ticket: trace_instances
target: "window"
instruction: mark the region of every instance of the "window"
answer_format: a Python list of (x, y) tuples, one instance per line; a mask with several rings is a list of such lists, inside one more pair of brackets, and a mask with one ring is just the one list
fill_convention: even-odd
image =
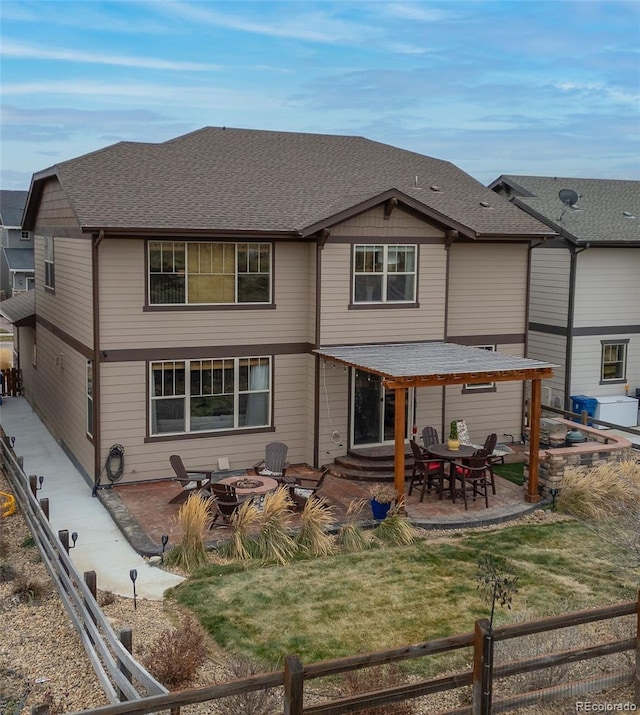
[(602, 342), (601, 381), (606, 382), (616, 381), (623, 382), (626, 378), (626, 373), (627, 341), (609, 342)]
[(354, 250), (354, 303), (399, 303), (414, 302), (416, 297), (416, 246), (408, 245), (355, 245)]
[(151, 434), (160, 434), (228, 430), (269, 426), (271, 410), (271, 361), (269, 357), (251, 357), (247, 358), (234, 358), (152, 362), (150, 368), (151, 388)]
[(28, 231), (22, 230), (21, 233), (20, 240), (30, 240), (31, 236), (30, 231)]
[(223, 243), (152, 241), (149, 245), (149, 301), (150, 305), (269, 303), (271, 299), (271, 245), (261, 243)]
[(93, 436), (93, 360), (86, 360), (86, 380), (87, 402), (87, 433), (89, 436)]
[(55, 287), (54, 254), (54, 246), (53, 237), (48, 236), (44, 238), (44, 257), (45, 279), (45, 287), (52, 289), (56, 288)]
[[(479, 390), (483, 391), (494, 390), (496, 389), (495, 382), (490, 382), (486, 383), (480, 383), (464, 384), (463, 388), (463, 392), (470, 391), (475, 391)], [(480, 345), (478, 346), (472, 346), (474, 347), (492, 352), (496, 351), (496, 345)]]

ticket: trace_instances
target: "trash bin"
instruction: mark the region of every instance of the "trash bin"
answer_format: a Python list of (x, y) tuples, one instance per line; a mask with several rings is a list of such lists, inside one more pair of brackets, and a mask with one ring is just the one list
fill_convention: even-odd
[[(584, 410), (590, 418), (595, 417), (595, 413), (598, 405), (598, 402), (596, 398), (580, 395), (571, 396), (572, 406), (572, 412), (581, 415)], [(592, 426), (592, 421), (588, 419), (587, 426)], [(582, 420), (574, 418), (574, 421), (580, 422)]]

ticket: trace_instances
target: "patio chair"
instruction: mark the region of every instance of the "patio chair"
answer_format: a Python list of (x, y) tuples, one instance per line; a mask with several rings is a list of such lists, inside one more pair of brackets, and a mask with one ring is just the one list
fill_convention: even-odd
[[(493, 433), (488, 435), (485, 441), (484, 448), (487, 453), (489, 463), (493, 464), (501, 460), (504, 464), (504, 455), (500, 456), (495, 454), (497, 442), (497, 433)], [(496, 495), (495, 478), (493, 470), (491, 470), (491, 483), (492, 493)]]
[(295, 483), (289, 484), (290, 496), (296, 508), (303, 508), (309, 498), (317, 496), (323, 485), (326, 477), (330, 469), (326, 468), (321, 473), (319, 478), (296, 476)]
[(479, 497), (484, 497), (486, 509), (489, 507), (488, 494), (488, 489), (493, 477), (491, 464), (488, 460), (488, 455), (487, 451), (483, 449), (478, 449), (474, 455), (463, 460), (462, 464), (455, 467), (454, 473), (455, 479), (461, 482), (461, 488), (458, 492), (454, 487), (453, 493), (454, 503), (457, 494), (461, 494), (464, 500), (465, 510), (468, 510), (468, 497), (471, 496), (474, 502)]
[(211, 494), (214, 500), (213, 503), (215, 511), (210, 528), (212, 528), (220, 517), (224, 521), (226, 525), (230, 524), (232, 517), (243, 503), (251, 499), (251, 495), (244, 497), (239, 497), (234, 486), (229, 484), (213, 483), (211, 486)]
[(180, 503), (186, 500), (190, 494), (202, 491), (207, 491), (211, 481), (212, 471), (200, 470), (187, 470), (180, 455), (171, 455), (169, 459), (175, 475), (172, 479), (180, 483), (182, 490), (179, 494), (172, 498), (168, 503)]
[(423, 502), (425, 491), (431, 492), (432, 488), (436, 487), (439, 499), (443, 498), (445, 474), (445, 466), (446, 460), (437, 459), (425, 456), (420, 447), (414, 440), (410, 440), (410, 445), (413, 453), (414, 465), (409, 485), (408, 494), (410, 497), (414, 486), (422, 485), (420, 497), (420, 502)]
[(286, 460), (288, 452), (288, 446), (282, 442), (269, 442), (265, 448), (265, 458), (252, 467), (256, 474), (263, 476), (269, 476), (280, 482), (284, 480), (285, 474), (289, 464)]
[(423, 428), (422, 433), (423, 446), (426, 451), (428, 451), (428, 447), (433, 444), (436, 444), (440, 442), (440, 440), (437, 429), (432, 426), (428, 425)]

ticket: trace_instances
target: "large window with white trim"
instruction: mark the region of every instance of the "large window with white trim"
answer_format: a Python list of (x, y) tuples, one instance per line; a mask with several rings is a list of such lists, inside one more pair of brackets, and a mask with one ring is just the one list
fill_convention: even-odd
[(175, 361), (159, 361), (150, 363), (151, 435), (189, 433), (262, 427), (269, 427), (271, 419), (271, 357), (244, 357), (240, 358), (206, 359)]
[[(463, 392), (472, 391), (492, 391), (496, 389), (496, 385), (495, 382), (485, 382), (481, 383), (468, 383), (464, 384), (463, 388)], [(479, 345), (474, 347), (491, 352), (496, 352), (496, 345)]]
[(353, 303), (399, 303), (416, 302), (416, 255), (417, 247), (413, 245), (354, 245)]
[(271, 302), (271, 245), (264, 243), (224, 243), (202, 242), (150, 241), (148, 245), (148, 265), (149, 305), (267, 303)]

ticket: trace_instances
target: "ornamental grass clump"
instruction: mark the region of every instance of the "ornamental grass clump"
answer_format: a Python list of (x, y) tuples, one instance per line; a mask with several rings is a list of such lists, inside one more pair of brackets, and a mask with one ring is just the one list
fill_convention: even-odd
[(232, 559), (243, 560), (249, 560), (253, 557), (255, 550), (255, 546), (251, 536), (256, 530), (260, 522), (261, 516), (257, 507), (253, 504), (252, 500), (247, 500), (237, 509), (231, 518), (231, 525), (232, 533), (231, 538), (221, 549), (222, 553)]
[(409, 522), (405, 516), (401, 514), (403, 503), (403, 500), (391, 508), (387, 516), (379, 523), (374, 532), (376, 537), (387, 543), (395, 545), (407, 545), (413, 543), (419, 539), (419, 531)]
[(323, 497), (312, 496), (306, 500), (301, 516), (300, 527), (296, 539), (297, 546), (305, 552), (311, 555), (320, 557), (332, 554), (335, 550), (335, 541), (328, 531), (335, 526), (335, 519), (331, 508)]
[(212, 497), (205, 497), (200, 494), (191, 494), (180, 508), (177, 517), (177, 524), (180, 531), (180, 542), (168, 552), (165, 558), (165, 563), (170, 566), (176, 566), (189, 572), (202, 565), (206, 562), (207, 558), (205, 546), (204, 535), (211, 523), (211, 508), (213, 501)]
[(287, 490), (282, 486), (264, 497), (263, 507), (260, 516), (259, 530), (255, 542), (257, 556), (267, 561), (274, 561), (282, 565), (292, 560), (297, 548), (296, 542), (290, 534), (292, 517), (291, 502)]
[(339, 546), (346, 552), (354, 553), (362, 551), (368, 548), (370, 544), (370, 533), (366, 531), (355, 521), (362, 516), (362, 512), (367, 504), (366, 499), (354, 499), (350, 503), (346, 513), (346, 518), (343, 524), (339, 528), (336, 539)]
[(371, 499), (383, 504), (391, 504), (396, 498), (396, 493), (395, 488), (385, 483), (377, 482), (369, 486), (369, 495)]

